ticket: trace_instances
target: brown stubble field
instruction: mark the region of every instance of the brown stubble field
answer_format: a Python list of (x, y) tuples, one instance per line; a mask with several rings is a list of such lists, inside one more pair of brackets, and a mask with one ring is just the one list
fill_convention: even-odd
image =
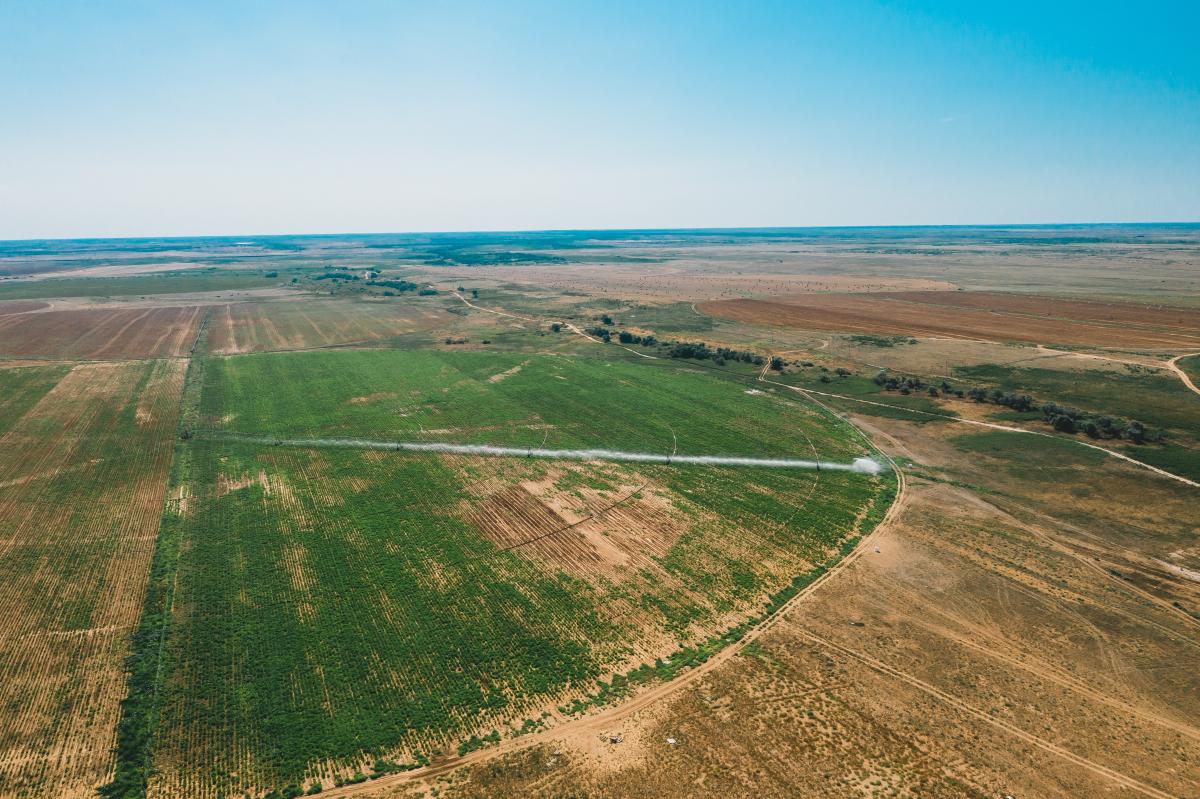
[(157, 308), (94, 308), (58, 311), (37, 310), (0, 316), (0, 354), (16, 356), (34, 355), (98, 360), (108, 359), (177, 357), (187, 353), (204, 310), (199, 306)]
[[(1088, 519), (1084, 502), (1064, 513), (1028, 492), (1038, 475), (1015, 476), (1008, 464), (982, 461), (953, 447), (958, 425), (887, 421), (859, 418), (896, 458), (912, 465), (904, 510), (870, 551), (732, 660), (652, 709), (451, 774), (434, 783), (441, 797), (604, 795), (623, 796), (1014, 796), (1071, 797), (1108, 794), (1186, 798), (1200, 779), (1200, 731), (1196, 664), (1200, 659), (1198, 621), (1108, 569), (1128, 554), (1125, 541), (1105, 541), (1106, 512)], [(1162, 557), (1193, 529), (1190, 495), (1164, 482), (1152, 484), (1147, 500), (1126, 509), (1126, 525), (1165, 530), (1163, 541), (1142, 540), (1143, 557)], [(1048, 461), (1037, 467), (1067, 489), (1091, 485), (1113, 496), (1109, 509), (1146, 483), (1141, 475), (1121, 465), (1094, 465)], [(424, 785), (362, 793), (381, 797), (428, 795)]]
[(177, 305), (168, 297), (125, 302), (61, 302), (13, 301), (0, 304), (0, 355), (13, 357), (30, 356), (95, 360), (179, 357), (187, 355), (202, 319), (209, 313), (209, 350), (220, 354), (303, 349), (375, 342), (448, 325), (454, 319), (437, 305), (339, 299), (322, 299), (295, 293), (289, 297), (260, 302), (252, 295), (245, 300), (203, 304), (214, 299), (196, 295), (191, 305)]
[(0, 722), (0, 796), (87, 797), (111, 774), (119, 703), (126, 693), (124, 659), (142, 608), (144, 588), (164, 500), (184, 367), (180, 360), (23, 367), (23, 375), (39, 368), (56, 370), (41, 397), (27, 406), (0, 438), (0, 552), (7, 578), (0, 584), (0, 701), (6, 709)]
[(1036, 297), (957, 292), (935, 293), (891, 293), (800, 295), (774, 300), (741, 299), (702, 303), (698, 311), (751, 325), (776, 325), (816, 330), (869, 334), (955, 337), (996, 342), (1008, 341), (1093, 347), (1160, 350), (1188, 349), (1200, 346), (1200, 316), (1195, 311), (1130, 304), (1068, 302)]

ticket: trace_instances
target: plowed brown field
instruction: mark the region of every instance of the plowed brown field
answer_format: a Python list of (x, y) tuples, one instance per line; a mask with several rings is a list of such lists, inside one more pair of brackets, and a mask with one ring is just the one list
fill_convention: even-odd
[(198, 306), (159, 308), (104, 308), (52, 311), (0, 315), (0, 355), (38, 355), (98, 359), (121, 358), (154, 358), (179, 356), (186, 353), (192, 342), (203, 309)]
[(1200, 331), (1200, 310), (1192, 308), (1180, 308), (1167, 305), (1060, 299), (1036, 295), (998, 292), (950, 291), (921, 291), (917, 292), (877, 292), (873, 296), (901, 301), (952, 307), (980, 309), (1002, 313), (1024, 314), (1049, 318), (1106, 323), (1129, 323), (1164, 329), (1174, 329), (1193, 332)]
[(701, 312), (740, 322), (852, 333), (951, 337), (990, 341), (1012, 341), (1081, 346), (1168, 349), (1194, 347), (1200, 344), (1200, 313), (1190, 310), (1130, 304), (1051, 300), (1044, 297), (984, 292), (896, 292), (888, 293), (804, 295), (777, 300), (734, 299), (699, 304)]

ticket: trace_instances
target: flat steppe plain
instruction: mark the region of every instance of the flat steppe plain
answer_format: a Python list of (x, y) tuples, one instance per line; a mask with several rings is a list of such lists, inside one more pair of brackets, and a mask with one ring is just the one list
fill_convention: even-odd
[[(190, 797), (367, 796), (1193, 796), (1200, 762), (1200, 538), (1194, 522), (1200, 479), (1200, 227), (1168, 225), (1026, 228), (528, 233), (0, 244), (0, 540), (5, 619), (0, 638), (0, 796)], [(880, 474), (373, 451), (362, 440), (847, 460), (870, 455), (888, 467)]]

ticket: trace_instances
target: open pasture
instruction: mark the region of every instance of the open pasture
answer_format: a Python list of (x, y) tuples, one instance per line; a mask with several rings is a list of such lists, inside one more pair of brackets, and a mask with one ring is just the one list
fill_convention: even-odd
[(839, 472), (583, 463), (282, 446), (237, 437), (377, 438), (561, 446), (592, 446), (699, 454), (813, 455), (844, 461), (866, 452), (842, 423), (811, 407), (773, 394), (747, 395), (745, 384), (675, 364), (548, 356), (354, 350), (204, 358), (203, 388), (186, 484), (163, 523), (179, 530), (180, 556), (150, 794), (212, 796), (349, 777), (382, 756), (405, 762), (497, 728), (505, 734), (595, 690), (601, 680), (698, 644), (761, 611), (764, 601), (828, 557), (887, 505), (881, 494), (889, 478)]
[(0, 553), (0, 706), (0, 796), (88, 797), (111, 774), (118, 705), (126, 690), (123, 662), (142, 606), (143, 591), (162, 508), (176, 422), (183, 365), (178, 361), (31, 366), (0, 371)]
[(1009, 341), (1105, 348), (1172, 350), (1200, 346), (1199, 318), (1194, 311), (1118, 303), (1057, 302), (1034, 297), (997, 299), (1006, 295), (973, 295), (967, 292), (894, 293), (801, 295), (777, 300), (737, 299), (698, 304), (702, 312), (745, 323), (853, 333), (923, 336), (940, 336), (992, 341)]
[(92, 308), (56, 311), (38, 311), (0, 316), (0, 355), (61, 357), (98, 360), (104, 359), (176, 357), (188, 353), (204, 310), (196, 305), (158, 308)]
[(419, 303), (408, 297), (377, 301), (333, 300), (308, 299), (297, 301), (230, 303), (215, 308), (208, 333), (209, 351), (222, 354), (310, 348), (333, 345), (374, 341), (430, 329), (445, 324), (454, 318), (432, 303)]
[(879, 369), (928, 377), (953, 378), (954, 367), (995, 366), (1032, 367), (1077, 375), (1082, 379), (1095, 372), (1129, 372), (1132, 365), (1153, 371), (1161, 370), (1162, 359), (1147, 355), (1120, 355), (1120, 359), (1014, 343), (997, 343), (954, 338), (928, 337), (919, 339), (901, 338), (898, 342), (889, 337), (869, 335), (826, 334), (816, 346), (796, 350), (810, 358), (826, 360), (832, 365), (845, 365), (869, 376)]

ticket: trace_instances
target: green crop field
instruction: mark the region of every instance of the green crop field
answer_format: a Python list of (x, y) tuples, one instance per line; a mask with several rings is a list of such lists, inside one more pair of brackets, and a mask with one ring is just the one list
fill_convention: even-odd
[[(679, 453), (810, 457), (813, 447), (832, 460), (862, 452), (812, 407), (788, 397), (746, 394), (757, 384), (723, 379), (724, 375), (682, 361), (524, 356), (483, 352), (439, 352), (360, 351), (271, 354), (207, 359), (202, 410), (208, 428), (258, 435), (285, 437), (353, 437), (405, 440), (412, 439), (550, 447), (593, 446), (669, 453), (677, 438)], [(812, 439), (812, 446), (795, 431), (797, 425)]]
[(192, 434), (177, 462), (176, 484), (160, 538), (176, 555), (152, 753), (151, 795), (220, 796), (351, 778), (381, 758), (401, 762), (537, 724), (541, 715), (605, 689), (610, 677), (699, 644), (760, 613), (774, 595), (837, 552), (866, 518), (878, 519), (891, 478), (843, 472), (576, 462), (271, 445), (251, 438), (365, 438), (566, 447), (587, 446), (671, 453), (811, 457), (845, 461), (866, 452), (844, 423), (791, 397), (746, 392), (754, 384), (671, 362), (533, 355), (354, 350), (203, 358)]
[(21, 419), (25, 412), (39, 400), (69, 371), (70, 367), (65, 365), (34, 366), (0, 368), (0, 435)]
[(0, 281), (0, 300), (34, 299), (57, 297), (111, 297), (251, 289), (281, 284), (286, 281), (279, 277), (267, 277), (264, 271), (222, 270), (209, 268), (133, 276), (113, 277), (95, 277), (47, 278), (34, 281)]

